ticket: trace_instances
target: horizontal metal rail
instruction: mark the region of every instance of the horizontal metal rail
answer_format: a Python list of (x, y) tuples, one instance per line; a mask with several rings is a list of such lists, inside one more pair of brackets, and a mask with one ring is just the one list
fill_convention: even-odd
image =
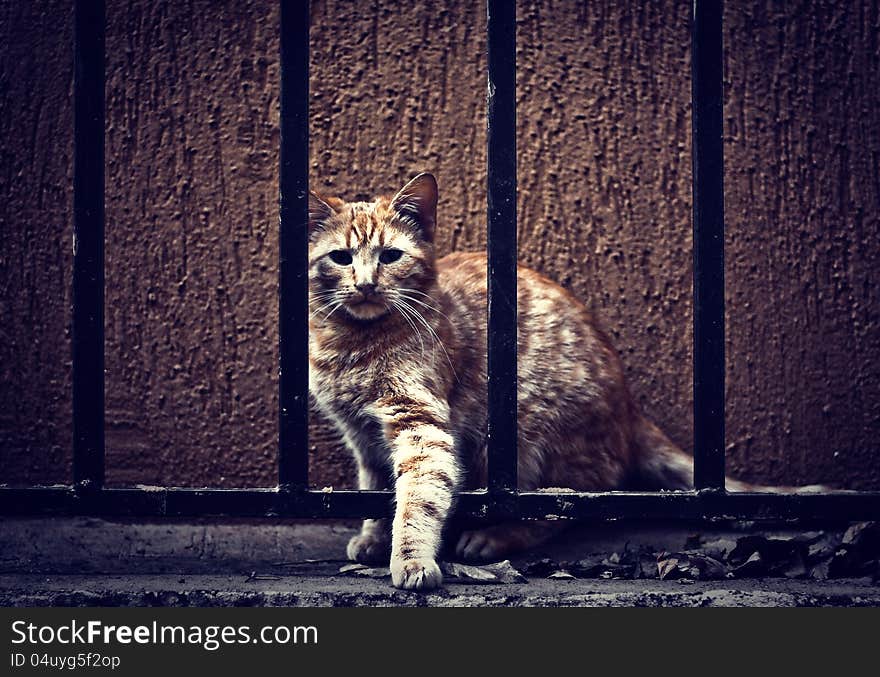
[[(109, 517), (158, 518), (213, 516), (235, 518), (349, 518), (390, 516), (393, 491), (309, 491), (297, 496), (275, 489), (118, 488), (87, 494), (78, 493), (70, 487), (0, 488), (0, 515), (89, 515)], [(642, 521), (673, 520), (706, 521), (750, 520), (776, 522), (833, 522), (880, 519), (880, 492), (833, 492), (821, 494), (745, 493), (722, 493), (712, 490), (699, 492), (614, 492), (590, 493), (510, 492), (508, 498), (521, 517), (543, 519), (637, 520)], [(494, 492), (473, 491), (460, 493), (457, 514), (480, 518), (486, 518), (495, 499)]]

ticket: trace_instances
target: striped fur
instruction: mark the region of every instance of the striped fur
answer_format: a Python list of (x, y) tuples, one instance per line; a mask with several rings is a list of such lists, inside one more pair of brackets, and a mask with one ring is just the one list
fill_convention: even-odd
[[(433, 177), (422, 173), (391, 199), (354, 203), (310, 197), (310, 387), (318, 407), (336, 423), (356, 458), (361, 489), (395, 488), (396, 506), (390, 533), (384, 520), (367, 520), (348, 548), (348, 556), (358, 562), (390, 562), (394, 586), (426, 590), (442, 583), (437, 561), (444, 523), (458, 489), (486, 486), (486, 260), (484, 254), (453, 254), (436, 261), (433, 240), (436, 223), (437, 186)], [(626, 387), (622, 366), (606, 335), (597, 326), (587, 309), (565, 290), (534, 271), (519, 267), (518, 466), (520, 488), (565, 487), (582, 491), (627, 488), (688, 488), (692, 480), (690, 459), (640, 413)], [(533, 522), (498, 526), (462, 534), (456, 544), (457, 555), (469, 559), (494, 559), (541, 542), (557, 529), (552, 523)]]

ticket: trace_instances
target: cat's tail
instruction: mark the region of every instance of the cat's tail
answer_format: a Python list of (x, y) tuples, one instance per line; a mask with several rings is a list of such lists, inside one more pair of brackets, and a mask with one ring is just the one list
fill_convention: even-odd
[[(635, 469), (626, 489), (640, 491), (679, 490), (690, 490), (694, 487), (693, 458), (674, 444), (657, 426), (641, 416), (636, 428), (635, 445)], [(787, 493), (810, 493), (830, 491), (831, 489), (822, 485), (811, 485), (798, 487), (778, 486), (768, 486), (749, 483), (727, 477), (725, 481), (726, 490), (734, 492), (749, 491)]]

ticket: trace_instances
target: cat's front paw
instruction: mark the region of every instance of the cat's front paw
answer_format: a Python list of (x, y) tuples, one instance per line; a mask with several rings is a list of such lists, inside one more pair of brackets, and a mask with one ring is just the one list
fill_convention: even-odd
[(361, 533), (352, 537), (349, 542), (347, 548), (347, 557), (351, 560), (363, 564), (378, 565), (376, 564), (387, 565), (390, 557), (390, 540), (375, 534), (369, 533)]
[(495, 529), (490, 528), (462, 532), (455, 549), (455, 554), (464, 561), (472, 561), (481, 562), (498, 560), (507, 554), (511, 549), (501, 533)]
[(391, 563), (392, 582), (395, 587), (408, 590), (430, 590), (441, 586), (443, 578), (441, 571), (435, 560), (428, 558), (405, 560), (394, 558)]

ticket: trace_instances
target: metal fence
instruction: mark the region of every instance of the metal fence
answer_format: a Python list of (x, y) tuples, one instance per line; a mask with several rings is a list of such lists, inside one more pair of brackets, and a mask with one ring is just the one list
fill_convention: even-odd
[[(488, 488), (460, 494), (459, 510), (470, 515), (494, 518), (694, 519), (807, 520), (851, 520), (880, 518), (880, 492), (836, 492), (820, 494), (728, 493), (724, 489), (724, 251), (722, 103), (722, 0), (694, 0), (692, 23), (692, 65), (694, 248), (694, 349), (695, 491), (658, 492), (551, 493), (517, 491), (516, 382), (516, 306), (504, 300), (516, 299), (516, 230), (515, 1), (488, 0), (488, 387)], [(375, 517), (390, 514), (392, 491), (315, 491), (308, 488), (308, 345), (307, 258), (308, 182), (309, 2), (302, 0), (281, 0), (281, 104), (279, 281), (280, 351), (278, 485), (275, 489), (105, 488), (104, 476), (104, 0), (77, 0), (75, 7), (73, 357), (73, 486), (0, 487), (0, 514), (35, 515), (40, 514), (156, 517), (199, 516), (272, 517)]]

